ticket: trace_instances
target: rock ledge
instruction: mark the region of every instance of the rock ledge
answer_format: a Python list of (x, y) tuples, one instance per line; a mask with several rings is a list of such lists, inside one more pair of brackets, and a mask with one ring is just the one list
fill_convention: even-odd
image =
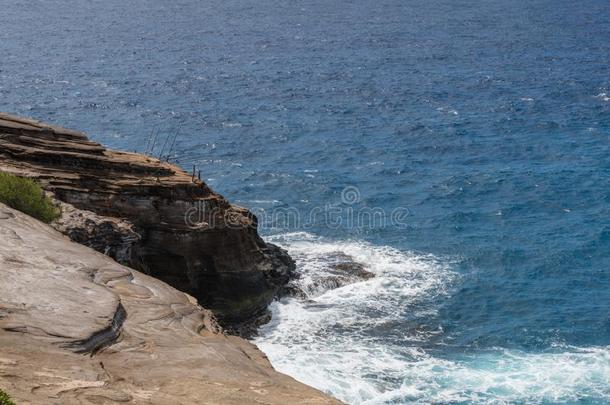
[(32, 120), (0, 113), (0, 170), (34, 178), (40, 181), (44, 188), (64, 203), (63, 216), (55, 227), (76, 241), (109, 255), (121, 263), (155, 277), (197, 298), (204, 307), (213, 311), (222, 325), (239, 333), (247, 334), (266, 317), (268, 304), (281, 293), (294, 272), (294, 263), (283, 249), (265, 243), (258, 235), (256, 218), (246, 209), (233, 206), (220, 195), (179, 167), (144, 155), (110, 150), (88, 139), (85, 134)]
[(122, 403), (145, 404), (334, 404), (338, 401), (273, 370), (266, 357), (247, 341), (222, 334), (211, 312), (201, 308), (194, 298), (154, 278), (120, 265), (107, 256), (73, 242), (58, 232), (28, 216), (0, 204), (0, 339), (0, 384), (19, 404), (99, 404)]

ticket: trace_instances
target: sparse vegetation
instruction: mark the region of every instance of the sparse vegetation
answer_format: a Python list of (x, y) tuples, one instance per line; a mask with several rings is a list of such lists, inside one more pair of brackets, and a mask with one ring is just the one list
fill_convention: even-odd
[(8, 394), (7, 394), (3, 391), (0, 388), (0, 405), (16, 405), (11, 399)]
[[(16, 176), (11, 174), (0, 172), (0, 202), (42, 221), (48, 223), (56, 219), (60, 216), (60, 209), (54, 205), (51, 199), (44, 195), (43, 191), (39, 184), (34, 180)], [(4, 405), (1, 401), (0, 405)]]

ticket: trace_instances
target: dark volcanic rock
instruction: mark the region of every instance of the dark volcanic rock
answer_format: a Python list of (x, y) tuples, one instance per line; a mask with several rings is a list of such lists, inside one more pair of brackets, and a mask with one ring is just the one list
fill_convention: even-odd
[(288, 294), (306, 299), (314, 297), (327, 291), (375, 277), (375, 274), (367, 270), (363, 264), (354, 260), (354, 258), (342, 252), (338, 251), (326, 255), (318, 261), (318, 268), (316, 272), (308, 274), (299, 280), (294, 280), (287, 286)]
[(82, 133), (45, 124), (32, 120), (0, 114), (0, 170), (38, 179), (46, 190), (53, 193), (56, 198), (80, 210), (93, 212), (84, 214), (68, 210), (56, 227), (77, 241), (109, 255), (122, 263), (160, 279), (181, 290), (194, 296), (207, 308), (212, 310), (224, 326), (255, 324), (265, 317), (268, 304), (281, 293), (294, 270), (294, 263), (284, 251), (263, 241), (258, 235), (256, 218), (246, 209), (234, 206), (207, 186), (177, 166), (140, 154), (110, 150), (90, 140)]
[(72, 205), (64, 203), (60, 203), (62, 216), (53, 223), (53, 227), (69, 237), (76, 242), (88, 246), (113, 258), (120, 263), (129, 265), (132, 255), (132, 247), (141, 240), (141, 236), (134, 229), (134, 225), (128, 221), (123, 220), (111, 217), (100, 216), (91, 211), (75, 209)]

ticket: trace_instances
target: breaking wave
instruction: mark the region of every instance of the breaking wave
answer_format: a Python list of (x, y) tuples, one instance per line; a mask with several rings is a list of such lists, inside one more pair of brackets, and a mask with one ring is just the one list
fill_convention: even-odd
[[(440, 342), (443, 332), (437, 311), (442, 299), (453, 291), (461, 278), (452, 269), (451, 259), (400, 251), (386, 246), (377, 246), (359, 241), (332, 242), (307, 233), (292, 233), (268, 238), (272, 242), (282, 245), (295, 258), (301, 277), (296, 283), (305, 296), (284, 299), (271, 305), (274, 320), (262, 328), (255, 342), (267, 355), (276, 369), (351, 404), (412, 403), (500, 403), (529, 402), (546, 403), (569, 402), (594, 403), (610, 399), (610, 350), (606, 347), (581, 348), (557, 346), (544, 353), (532, 353), (496, 348), (454, 353)], [(326, 290), (320, 286), (338, 286), (318, 282), (329, 274), (329, 268), (338, 253), (349, 257), (376, 276)]]

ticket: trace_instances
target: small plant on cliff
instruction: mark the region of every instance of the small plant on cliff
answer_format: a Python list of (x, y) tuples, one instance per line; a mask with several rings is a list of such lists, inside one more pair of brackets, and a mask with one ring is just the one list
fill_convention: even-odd
[[(50, 198), (44, 195), (42, 188), (34, 180), (20, 177), (10, 174), (0, 172), (0, 202), (42, 221), (48, 223), (56, 219), (60, 216), (60, 211), (53, 203)], [(4, 405), (1, 401), (0, 405)]]
[(3, 391), (0, 388), (0, 405), (15, 405), (15, 404), (11, 399), (8, 394), (7, 394)]

